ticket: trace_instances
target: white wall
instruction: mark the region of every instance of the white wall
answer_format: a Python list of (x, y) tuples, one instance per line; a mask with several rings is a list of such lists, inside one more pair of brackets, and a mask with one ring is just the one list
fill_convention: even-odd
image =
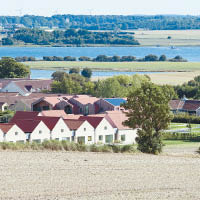
[(5, 135), (5, 142), (26, 142), (26, 134), (16, 125), (14, 125)]
[[(31, 142), (35, 140), (39, 140), (37, 141), (41, 140), (39, 141), (42, 142), (45, 140), (50, 140), (50, 131), (48, 127), (41, 121), (38, 125), (30, 135), (30, 140)], [(42, 131), (41, 132), (41, 133), (38, 132)]]
[(53, 129), (51, 133), (51, 139), (53, 140), (58, 139), (59, 141), (66, 140), (66, 138), (67, 138), (71, 139), (68, 141), (71, 141), (72, 133), (66, 124), (61, 117)]
[[(94, 130), (93, 126), (90, 126), (92, 125), (87, 122), (89, 121), (86, 121), (76, 130), (75, 135), (75, 142), (78, 142), (78, 137), (85, 137), (85, 144), (94, 144)], [(88, 141), (88, 137), (91, 137), (91, 141)]]
[(200, 116), (200, 107), (198, 110), (197, 108), (196, 115), (199, 116)]
[(0, 128), (0, 142), (4, 142), (4, 134), (2, 130)]
[[(95, 143), (104, 143), (102, 144), (106, 143), (106, 135), (112, 135), (113, 137), (113, 141), (111, 142), (114, 142), (115, 138), (115, 128), (113, 128), (109, 122), (104, 118), (100, 123), (95, 130)], [(102, 140), (99, 140), (99, 136), (101, 135), (103, 136)]]
[[(135, 140), (135, 139), (137, 136), (137, 129), (126, 129), (122, 130), (118, 130), (118, 138), (122, 144), (131, 144), (136, 143)], [(125, 135), (125, 141), (121, 141), (121, 135)]]

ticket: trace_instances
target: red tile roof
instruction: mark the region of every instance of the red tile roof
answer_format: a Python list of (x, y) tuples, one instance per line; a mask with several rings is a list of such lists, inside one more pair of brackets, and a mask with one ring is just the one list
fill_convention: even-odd
[(40, 122), (39, 120), (27, 119), (22, 119), (24, 120), (19, 120), (15, 121), (15, 124), (26, 133), (32, 133), (35, 128), (37, 127)]
[(0, 125), (0, 129), (4, 132), (2, 133), (6, 133), (15, 125), (13, 123), (3, 123), (1, 124)]
[(181, 109), (185, 110), (190, 111), (195, 111), (200, 108), (200, 101), (196, 100), (186, 100), (184, 105), (182, 106), (184, 107)]
[(36, 120), (43, 121), (47, 127), (51, 130), (53, 130), (53, 129), (57, 123), (59, 121), (60, 117), (48, 117), (42, 116), (38, 116), (34, 119)]
[(83, 124), (85, 120), (81, 120), (71, 119), (64, 119), (64, 121), (70, 130), (76, 130)]
[(82, 116), (78, 119), (82, 120), (86, 120), (95, 128), (98, 126), (103, 119), (105, 117), (99, 117), (91, 116), (93, 117), (87, 116)]
[(12, 123), (16, 123), (14, 122), (18, 120), (33, 119), (37, 116), (38, 116), (39, 112), (35, 112), (25, 111), (17, 111), (13, 118), (9, 121)]
[(47, 110), (49, 111), (44, 111), (40, 112), (41, 117), (42, 116), (51, 117), (60, 117), (67, 118), (67, 115), (64, 110)]

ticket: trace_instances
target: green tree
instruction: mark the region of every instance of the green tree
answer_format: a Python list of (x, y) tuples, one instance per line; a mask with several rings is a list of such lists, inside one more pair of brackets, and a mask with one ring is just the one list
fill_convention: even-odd
[(54, 72), (51, 76), (53, 80), (58, 81), (62, 81), (65, 76), (66, 78), (67, 73), (65, 72), (59, 71), (55, 71), (57, 72)]
[(11, 38), (2, 38), (2, 45), (13, 45), (14, 43), (13, 39)]
[(163, 145), (161, 137), (162, 135), (161, 131), (168, 128), (168, 126), (172, 118), (168, 104), (170, 100), (170, 95), (166, 94), (164, 89), (150, 82), (142, 82), (141, 87), (132, 92), (129, 96), (125, 105), (124, 103), (124, 107), (127, 111), (126, 115), (127, 113), (128, 120), (125, 121), (124, 124), (134, 129), (138, 127), (138, 136), (136, 140), (138, 144), (138, 149), (144, 153), (148, 153), (157, 154), (161, 152)]
[(69, 74), (79, 74), (80, 73), (80, 69), (78, 68), (72, 68), (69, 70)]
[(81, 73), (81, 75), (87, 78), (91, 78), (92, 74), (92, 70), (88, 68), (84, 68)]
[(30, 75), (30, 71), (29, 67), (21, 63), (16, 62), (15, 59), (8, 57), (3, 57), (0, 61), (0, 78), (21, 78), (28, 77)]
[(159, 59), (159, 61), (166, 61), (167, 59), (166, 55), (161, 55)]

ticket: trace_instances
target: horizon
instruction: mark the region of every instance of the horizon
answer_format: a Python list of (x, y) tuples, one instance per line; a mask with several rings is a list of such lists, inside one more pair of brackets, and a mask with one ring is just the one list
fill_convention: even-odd
[(85, 0), (84, 2), (79, 0), (75, 0), (71, 1), (67, 0), (56, 0), (58, 1), (50, 0), (42, 0), (44, 1), (36, 0), (8, 0), (4, 2), (2, 7), (0, 7), (0, 16), (20, 16), (27, 15), (50, 16), (57, 15), (58, 13), (62, 15), (67, 13), (74, 15), (189, 15), (196, 16), (200, 15), (200, 2), (197, 0), (175, 0), (164, 0), (166, 1), (154, 0), (149, 1), (147, 0), (140, 0), (139, 2), (135, 0), (125, 0), (122, 2), (117, 2), (114, 0), (107, 1), (107, 0), (96, 1), (92, 0)]

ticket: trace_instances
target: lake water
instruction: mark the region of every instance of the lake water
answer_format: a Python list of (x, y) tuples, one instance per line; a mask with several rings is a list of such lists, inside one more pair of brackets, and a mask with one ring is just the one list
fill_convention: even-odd
[(37, 58), (41, 58), (44, 56), (63, 56), (61, 57), (68, 56), (78, 57), (82, 56), (95, 57), (98, 55), (103, 54), (109, 56), (117, 55), (121, 56), (125, 56), (130, 55), (138, 57), (136, 58), (141, 58), (149, 54), (154, 54), (158, 56), (165, 54), (168, 58), (172, 58), (176, 56), (176, 55), (180, 55), (181, 56), (189, 61), (197, 62), (200, 61), (200, 47), (178, 47), (174, 49), (173, 49), (169, 47), (0, 47), (0, 57), (7, 56), (11, 57), (24, 56), (32, 56)]
[[(93, 72), (92, 76), (95, 77), (111, 76), (118, 75), (129, 75), (140, 74), (144, 74), (161, 73), (166, 73), (164, 72), (125, 72), (121, 71), (123, 72), (111, 71), (93, 71)], [(56, 71), (52, 70), (42, 70), (32, 69), (31, 72), (31, 78), (34, 79), (50, 79), (52, 74), (53, 73)], [(69, 71), (64, 71), (67, 72)]]

